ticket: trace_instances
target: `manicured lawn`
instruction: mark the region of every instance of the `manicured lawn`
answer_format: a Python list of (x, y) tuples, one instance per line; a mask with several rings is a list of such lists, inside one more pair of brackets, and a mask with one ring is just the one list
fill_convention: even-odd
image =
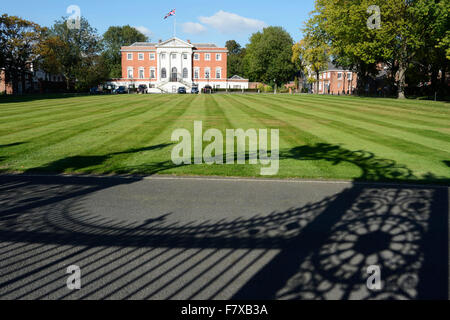
[(56, 97), (40, 99), (17, 99), (0, 97), (0, 172), (7, 173), (39, 172), (52, 173), (134, 174), (156, 174), (239, 176), (251, 177), (260, 175), (260, 166), (246, 165), (195, 165), (176, 167), (171, 161), (172, 144), (170, 140), (173, 130), (179, 128), (193, 129), (193, 121), (203, 121), (204, 128), (230, 129), (269, 128), (280, 130), (281, 161), (278, 177), (292, 177), (326, 179), (403, 180), (446, 182), (450, 179), (450, 104), (438, 102), (327, 96), (251, 95), (214, 95), (210, 96), (172, 95), (123, 95), (117, 96)]

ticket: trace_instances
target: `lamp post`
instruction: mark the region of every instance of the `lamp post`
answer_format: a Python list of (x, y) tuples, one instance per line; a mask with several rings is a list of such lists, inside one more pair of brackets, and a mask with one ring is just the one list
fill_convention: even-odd
[(275, 89), (274, 94), (277, 94), (277, 86), (276, 79), (274, 79)]

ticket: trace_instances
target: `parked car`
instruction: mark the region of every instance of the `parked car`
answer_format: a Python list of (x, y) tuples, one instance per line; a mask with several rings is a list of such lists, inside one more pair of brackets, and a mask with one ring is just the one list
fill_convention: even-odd
[(147, 85), (143, 84), (144, 85), (139, 85), (138, 89), (138, 93), (141, 94), (146, 94), (148, 93), (148, 89)]
[(178, 90), (178, 94), (186, 94), (187, 92), (185, 87), (179, 87)]
[(199, 92), (199, 91), (198, 87), (193, 87), (191, 90), (191, 94), (198, 94)]
[(127, 94), (128, 92), (128, 91), (125, 86), (119, 86), (118, 88), (114, 90), (114, 93), (117, 94)]
[(94, 87), (90, 89), (90, 94), (91, 94), (95, 95), (103, 93), (97, 88), (99, 87)]

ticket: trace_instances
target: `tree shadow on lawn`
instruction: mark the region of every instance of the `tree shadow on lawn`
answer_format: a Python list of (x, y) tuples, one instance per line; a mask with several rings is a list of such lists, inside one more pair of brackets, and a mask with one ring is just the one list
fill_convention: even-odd
[[(54, 177), (42, 180), (21, 176), (1, 177), (0, 241), (13, 244), (0, 246), (0, 255), (18, 255), (21, 261), (31, 261), (25, 270), (18, 261), (15, 272), (6, 273), (0, 283), (0, 298), (42, 297), (58, 293), (60, 298), (88, 298), (93, 296), (130, 298), (138, 294), (150, 299), (163, 292), (168, 300), (183, 291), (191, 299), (202, 293), (212, 299), (224, 291), (233, 291), (235, 300), (264, 299), (448, 299), (448, 188), (441, 187), (362, 183), (358, 181), (386, 181), (410, 179), (413, 175), (411, 170), (392, 161), (378, 158), (367, 152), (346, 150), (339, 146), (320, 144), (295, 148), (284, 154), (284, 158), (303, 160), (327, 160), (337, 164), (347, 160), (361, 168), (362, 174), (353, 185), (336, 195), (284, 211), (268, 213), (231, 220), (166, 223), (167, 212), (151, 212), (157, 218), (139, 224), (122, 221), (106, 221), (86, 210), (80, 200), (91, 193), (125, 184), (137, 183), (139, 179), (108, 178)], [(160, 261), (157, 268), (132, 269), (134, 276), (124, 283), (119, 280), (129, 275), (123, 263), (105, 258), (108, 269), (97, 268), (89, 285), (92, 290), (68, 293), (65, 287), (65, 266), (73, 260), (82, 268), (101, 261), (94, 261), (82, 257), (92, 250), (105, 251), (105, 247), (123, 249), (125, 265), (145, 265), (147, 259), (153, 259), (150, 253), (135, 261), (135, 250), (160, 248), (174, 253), (175, 258)], [(34, 261), (46, 261), (46, 254), (32, 249), (40, 245), (56, 245), (64, 253), (64, 245), (76, 248), (69, 256), (43, 265)], [(381, 291), (367, 290), (367, 268), (372, 265), (380, 266), (383, 285)], [(35, 276), (53, 268), (62, 274), (61, 287), (55, 288), (53, 280), (39, 285), (43, 294), (33, 290), (39, 280)], [(254, 266), (258, 266), (246, 283), (235, 285), (238, 275), (224, 282), (221, 277), (231, 270), (238, 270), (241, 275)], [(217, 275), (204, 278), (205, 271), (224, 263), (223, 250), (228, 250), (227, 256), (245, 253), (225, 266)], [(167, 281), (157, 289), (150, 289), (165, 267), (171, 272), (164, 273)], [(256, 250), (263, 250), (248, 265), (242, 265), (243, 258)], [(190, 249), (214, 250), (201, 260)], [(263, 253), (271, 250), (280, 250), (267, 264)], [(191, 277), (179, 288), (170, 287), (186, 274)], [(120, 276), (111, 279), (110, 274), (115, 272)], [(15, 243), (25, 246), (18, 249), (14, 247)], [(177, 249), (185, 253), (182, 259)], [(173, 259), (178, 263), (173, 267)]]
[[(60, 173), (73, 172), (92, 173), (89, 169), (98, 166), (100, 166), (115, 156), (122, 155), (130, 155), (138, 153), (164, 149), (172, 144), (160, 144), (158, 145), (141, 148), (136, 148), (125, 150), (127, 151), (113, 153), (99, 156), (73, 156), (57, 160), (43, 166), (29, 169), (24, 173)], [(136, 168), (128, 167), (118, 169), (111, 173), (123, 174), (132, 173), (155, 174), (162, 171), (175, 167), (171, 162), (167, 161), (162, 162), (152, 163), (140, 167), (141, 172), (137, 172)]]

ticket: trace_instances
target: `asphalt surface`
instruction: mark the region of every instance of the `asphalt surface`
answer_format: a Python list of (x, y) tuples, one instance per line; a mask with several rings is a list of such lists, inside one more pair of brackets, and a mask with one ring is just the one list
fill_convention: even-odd
[[(44, 176), (0, 176), (0, 299), (265, 299), (448, 299), (449, 277), (449, 189), (445, 187), (296, 181), (236, 179), (155, 177), (149, 178), (117, 178)], [(69, 290), (66, 283), (69, 276), (66, 269), (74, 264), (81, 269), (81, 290)], [(380, 266), (382, 290), (368, 290), (368, 266)]]

